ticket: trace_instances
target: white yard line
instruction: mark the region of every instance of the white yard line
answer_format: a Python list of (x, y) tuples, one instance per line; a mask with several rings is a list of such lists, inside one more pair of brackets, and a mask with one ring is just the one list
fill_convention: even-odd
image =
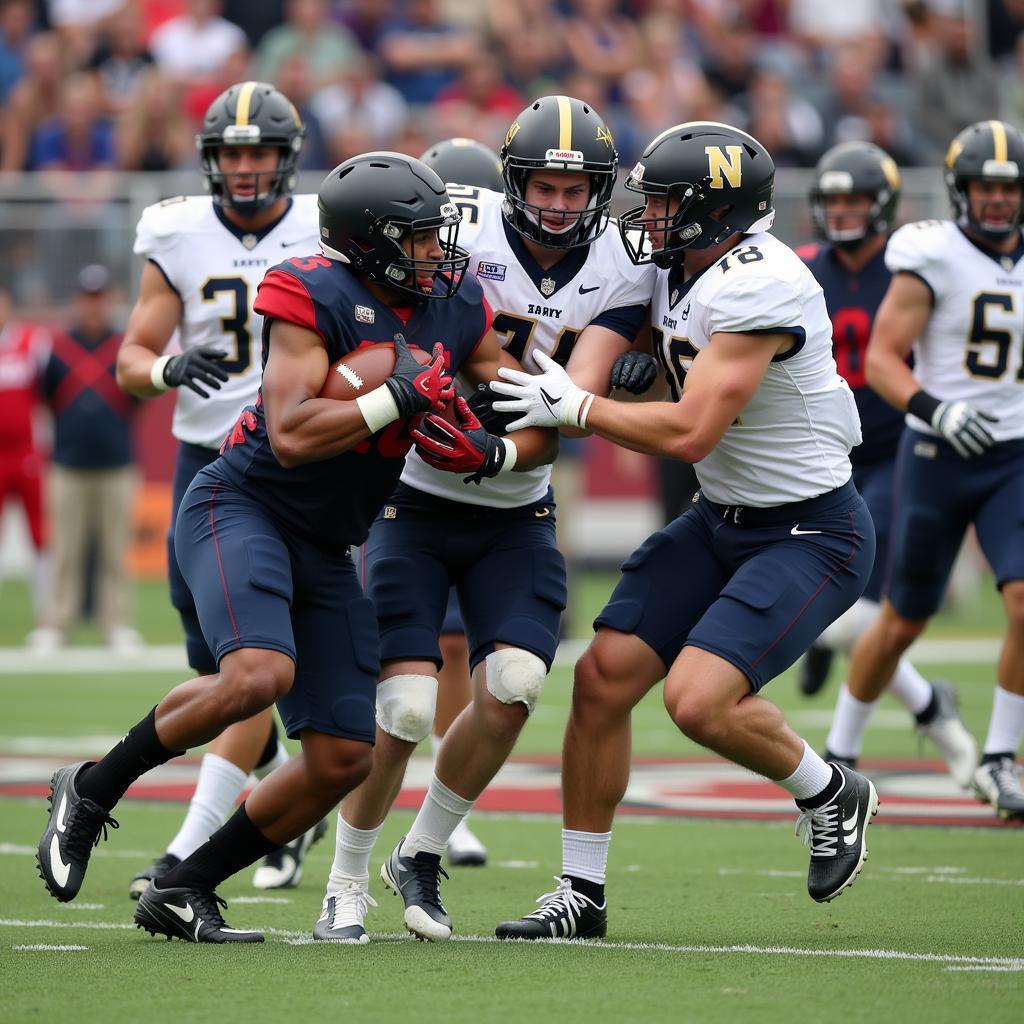
[(12, 946), (13, 951), (18, 952), (58, 952), (87, 951), (90, 947), (81, 945), (31, 944), (17, 944)]

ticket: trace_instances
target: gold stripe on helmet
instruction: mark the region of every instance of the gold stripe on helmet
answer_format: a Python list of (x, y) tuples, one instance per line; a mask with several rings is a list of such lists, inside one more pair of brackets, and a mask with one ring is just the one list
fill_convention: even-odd
[(1001, 162), (1005, 162), (1008, 158), (1008, 153), (1007, 138), (1005, 126), (1000, 120), (992, 120), (988, 122), (993, 135), (994, 153), (994, 160)]
[(240, 90), (236, 110), (235, 127), (243, 127), (249, 125), (249, 119), (251, 100), (257, 84), (255, 81), (247, 81), (242, 86)]
[(563, 95), (556, 96), (559, 115), (559, 137), (558, 148), (562, 151), (572, 150), (572, 111), (570, 98)]

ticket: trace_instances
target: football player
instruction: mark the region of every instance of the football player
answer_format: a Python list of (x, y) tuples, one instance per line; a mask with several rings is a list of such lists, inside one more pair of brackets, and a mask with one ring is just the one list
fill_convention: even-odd
[[(556, 649), (566, 594), (565, 562), (555, 543), (555, 510), (548, 465), (526, 473), (483, 480), (463, 461), (476, 446), (471, 435), (429, 417), (405, 466), (401, 485), (373, 526), (366, 548), (367, 584), (380, 621), (383, 671), (377, 695), (378, 740), (371, 778), (341, 804), (335, 857), (322, 914), (313, 931), (316, 939), (367, 942), (364, 923), (370, 854), (415, 746), (429, 735), (434, 718), (440, 653), (438, 639), (450, 584), (456, 584), (468, 640), (475, 696), (446, 733), (424, 803), (410, 829), (380, 870), (386, 886), (403, 895), (405, 927), (423, 940), (449, 939), (453, 926), (440, 895), (441, 859), (449, 838), (506, 759), (538, 701)], [(501, 149), (504, 194), (475, 187), (451, 188), (452, 200), (463, 207), (463, 243), (471, 255), (470, 266), (494, 312), (494, 327), (509, 354), (531, 369), (538, 353), (550, 355), (579, 385), (606, 395), (613, 362), (630, 349), (644, 322), (653, 283), (653, 268), (636, 270), (616, 232), (606, 230), (618, 162), (611, 134), (600, 114), (581, 101), (567, 96), (545, 96), (531, 104), (511, 123)], [(472, 403), (483, 421), (502, 433), (506, 425), (490, 409), (491, 394), (485, 390)]]
[[(897, 488), (890, 572), (882, 612), (854, 647), (847, 686), (858, 713), (845, 723), (848, 741), (857, 749), (870, 712), (907, 650), (939, 608), (966, 529), (971, 523), (994, 573), (1007, 615), (1007, 629), (999, 661), (992, 713), (980, 765), (973, 772), (973, 786), (1002, 817), (1024, 818), (1024, 794), (1016, 756), (1024, 731), (1024, 439), (1024, 342), (1019, 310), (1024, 307), (1024, 239), (1020, 228), (1024, 195), (1024, 139), (1014, 126), (994, 120), (975, 123), (958, 134), (948, 149), (945, 172), (954, 219), (925, 221), (903, 226), (889, 241), (884, 258), (893, 278), (876, 317), (867, 356), (867, 381), (893, 406), (908, 415), (897, 459)], [(913, 351), (913, 371), (905, 362)]]
[[(256, 289), (266, 270), (289, 254), (311, 252), (319, 241), (315, 196), (292, 196), (304, 128), (290, 100), (268, 84), (250, 81), (232, 85), (209, 105), (197, 140), (204, 183), (210, 196), (174, 197), (144, 209), (138, 225), (134, 251), (145, 258), (138, 296), (118, 359), (118, 381), (124, 390), (143, 397), (176, 389), (173, 433), (179, 442), (173, 483), (172, 526), (167, 536), (170, 595), (183, 623), (189, 665), (201, 676), (215, 676), (218, 664), (200, 629), (194, 602), (174, 555), (174, 522), (184, 493), (197, 471), (216, 459), (220, 445), (243, 407), (254, 402), (261, 378), (259, 351), (262, 317), (252, 310)], [(177, 864), (208, 839), (232, 811), (251, 771), (261, 777), (287, 759), (269, 708), (251, 720), (232, 725), (204, 754), (194, 795), (180, 829), (161, 857), (132, 877), (128, 894), (136, 900), (151, 880)], [(262, 889), (298, 884), (304, 852), (317, 833), (313, 832), (286, 849), (274, 851), (257, 870), (253, 883)], [(181, 354), (163, 354), (177, 330)]]
[[(54, 774), (51, 818), (39, 845), (39, 865), (48, 890), (60, 901), (72, 900), (80, 889), (92, 847), (112, 820), (109, 813), (135, 778), (276, 702), (289, 737), (300, 740), (303, 752), (261, 780), (235, 814), (194, 852), (151, 883), (139, 899), (134, 921), (147, 931), (197, 942), (260, 942), (262, 934), (226, 927), (215, 888), (233, 873), (307, 831), (369, 773), (374, 737), (374, 693), (379, 670), (377, 625), (372, 604), (363, 594), (349, 548), (364, 542), (370, 522), (395, 488), (411, 440), (410, 427), (425, 411), (442, 408), (452, 393), (448, 368), (480, 383), (492, 379), (505, 357), (490, 326), (490, 312), (475, 279), (464, 278), (469, 256), (457, 246), (460, 218), (440, 179), (420, 161), (392, 153), (369, 153), (347, 160), (328, 175), (319, 192), (320, 254), (293, 257), (271, 269), (260, 285), (254, 309), (263, 315), (262, 387), (255, 405), (244, 410), (225, 441), (222, 457), (197, 473), (182, 500), (176, 527), (176, 553), (217, 666), (217, 676), (196, 678), (174, 689), (101, 760), (68, 766)], [(352, 402), (319, 397), (334, 363), (359, 347), (394, 341), (394, 371), (384, 382)], [(552, 455), (552, 431), (532, 429), (512, 439), (494, 437), (481, 429), (473, 434), (484, 452), (472, 471), (483, 474), (522, 469)], [(425, 366), (410, 356), (410, 344), (433, 354)], [(470, 419), (464, 401), (456, 406), (463, 423)]]
[(670, 128), (651, 141), (626, 181), (646, 202), (619, 218), (619, 229), (635, 263), (660, 267), (651, 313), (654, 351), (668, 374), (673, 401), (629, 405), (595, 396), (571, 380), (557, 363), (540, 355), (541, 374), (532, 376), (501, 370), (494, 410), (516, 416), (509, 429), (542, 424), (581, 427), (633, 450), (694, 463), (701, 488), (699, 501), (625, 560), (621, 580), (595, 623), (597, 635), (576, 666), (572, 706), (563, 749), (563, 874), (537, 911), (497, 926), (499, 938), (596, 938), (607, 932), (605, 873), (614, 812), (629, 782), (631, 708), (662, 678), (667, 712), (688, 738), (782, 785), (797, 801), (800, 829), (811, 848), (808, 891), (816, 901), (830, 901), (854, 881), (866, 857), (865, 830), (879, 802), (871, 782), (848, 768), (824, 762), (759, 692), (803, 653), (816, 636), (860, 597), (872, 567), (875, 539), (868, 511), (851, 480), (850, 448), (861, 440), (855, 401), (832, 358), (832, 331), (820, 287), (794, 252), (772, 236), (774, 162), (758, 140), (725, 124), (694, 122)]
[[(900, 174), (894, 162), (881, 148), (866, 142), (848, 142), (832, 147), (819, 161), (809, 199), (814, 223), (821, 242), (797, 250), (823, 289), (833, 331), (833, 353), (840, 373), (848, 382), (857, 401), (864, 441), (851, 451), (854, 483), (868, 506), (876, 532), (876, 557), (864, 595), (814, 642), (799, 664), (799, 685), (802, 692), (812, 696), (823, 687), (834, 652), (849, 653), (854, 642), (878, 614), (888, 557), (896, 449), (903, 429), (903, 417), (866, 383), (865, 359), (872, 323), (891, 279), (883, 254), (893, 225), (900, 192)], [(919, 732), (934, 741), (948, 762), (952, 776), (963, 786), (969, 786), (977, 760), (977, 746), (959, 718), (954, 690), (947, 682), (928, 683), (905, 657), (900, 659), (889, 689), (914, 715)], [(857, 722), (864, 709), (843, 687), (824, 758), (856, 767), (860, 744), (852, 745), (846, 722)]]

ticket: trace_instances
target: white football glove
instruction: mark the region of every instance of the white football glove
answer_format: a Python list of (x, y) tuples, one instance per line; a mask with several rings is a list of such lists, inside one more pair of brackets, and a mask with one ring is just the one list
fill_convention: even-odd
[(931, 426), (936, 430), (948, 441), (961, 457), (966, 459), (982, 454), (994, 444), (995, 440), (985, 424), (998, 422), (998, 418), (975, 408), (965, 401), (941, 402), (931, 417)]
[(506, 396), (506, 400), (493, 402), (493, 408), (500, 413), (520, 414), (520, 418), (510, 423), (508, 427), (509, 432), (532, 426), (549, 427), (565, 426), (585, 428), (587, 414), (595, 395), (574, 384), (564, 369), (543, 352), (536, 352), (533, 359), (542, 372), (534, 375), (504, 367), (498, 370), (499, 381), (491, 381), (490, 388), (497, 394)]

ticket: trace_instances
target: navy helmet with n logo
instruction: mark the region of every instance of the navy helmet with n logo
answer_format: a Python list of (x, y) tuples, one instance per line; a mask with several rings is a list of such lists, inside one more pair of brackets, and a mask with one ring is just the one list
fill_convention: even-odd
[(650, 143), (626, 180), (626, 188), (648, 198), (663, 198), (668, 206), (664, 216), (645, 217), (646, 205), (633, 208), (619, 219), (619, 229), (631, 259), (637, 264), (653, 262), (662, 268), (672, 265), (677, 255), (687, 248), (701, 249), (714, 246), (737, 232), (752, 233), (769, 229), (774, 219), (773, 199), (775, 164), (766, 149), (751, 136), (731, 126), (712, 122), (689, 122), (665, 130)]
[[(215, 99), (208, 108), (196, 140), (204, 182), (215, 202), (249, 216), (272, 205), (276, 200), (294, 191), (297, 161), (305, 133), (305, 128), (294, 105), (280, 92), (268, 83), (248, 81), (232, 85)], [(226, 186), (225, 176), (219, 165), (218, 154), (221, 147), (278, 147), (280, 154), (276, 171), (271, 174), (259, 174), (254, 195), (234, 196)]]
[(945, 179), (955, 218), (958, 224), (970, 228), (984, 238), (998, 242), (1018, 231), (1024, 210), (1019, 208), (1017, 214), (1009, 223), (989, 224), (975, 216), (968, 198), (968, 183), (972, 180), (1024, 184), (1024, 139), (1018, 129), (1008, 123), (997, 120), (988, 120), (972, 124), (959, 133), (950, 143), (945, 162)]
[[(809, 197), (816, 233), (822, 238), (840, 246), (856, 246), (871, 234), (885, 234), (892, 229), (900, 194), (901, 179), (896, 163), (883, 149), (866, 141), (852, 141), (834, 145), (819, 159)], [(863, 225), (839, 231), (828, 226), (825, 207), (826, 198), (832, 195), (865, 195), (873, 201)]]

